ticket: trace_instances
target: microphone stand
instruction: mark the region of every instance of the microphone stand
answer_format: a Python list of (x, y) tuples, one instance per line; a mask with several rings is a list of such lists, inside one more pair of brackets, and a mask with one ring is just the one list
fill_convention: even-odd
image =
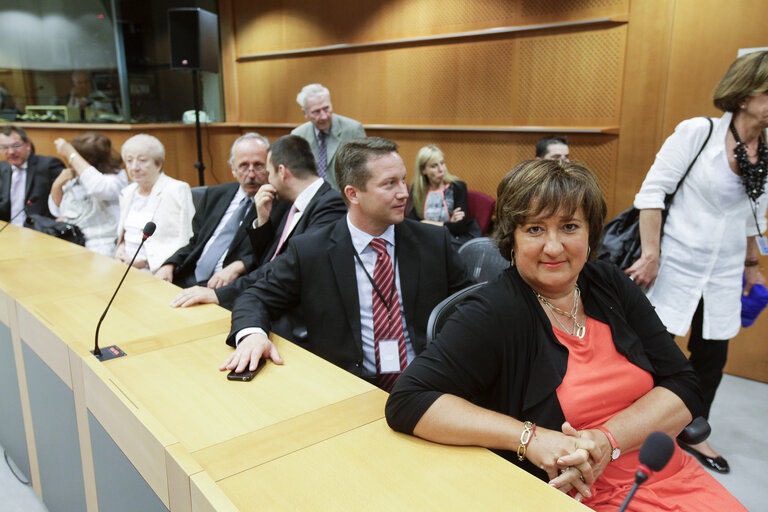
[[(151, 234), (147, 236), (147, 227), (145, 227), (143, 236), (139, 246), (128, 266), (125, 272), (99, 321), (95, 333), (95, 343), (94, 348), (91, 352), (95, 357), (101, 361), (112, 359), (126, 355), (127, 354), (115, 345), (110, 346), (103, 349), (107, 352), (102, 352), (99, 346), (99, 333), (100, 327), (111, 305), (140, 251), (144, 243)], [(154, 226), (151, 231), (154, 232)]]

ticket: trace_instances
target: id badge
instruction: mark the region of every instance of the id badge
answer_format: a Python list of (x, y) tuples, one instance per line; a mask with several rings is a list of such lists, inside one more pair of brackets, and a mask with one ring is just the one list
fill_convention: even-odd
[(768, 239), (763, 235), (755, 237), (761, 256), (762, 255), (768, 255)]
[(399, 345), (397, 340), (379, 340), (380, 372), (382, 374), (397, 373), (401, 372), (399, 353)]

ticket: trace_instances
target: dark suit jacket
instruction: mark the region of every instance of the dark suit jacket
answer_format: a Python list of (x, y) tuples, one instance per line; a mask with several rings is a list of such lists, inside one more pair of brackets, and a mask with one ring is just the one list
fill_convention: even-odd
[[(232, 309), (235, 299), (263, 274), (265, 265), (269, 263), (276, 249), (290, 210), (290, 206), (283, 209), (281, 217), (274, 216), (274, 206), (268, 222), (255, 229), (249, 223), (247, 230), (256, 262), (255, 269), (248, 274), (242, 276), (232, 283), (215, 291), (220, 304), (228, 309)], [(288, 241), (294, 236), (309, 232), (335, 221), (346, 213), (346, 206), (338, 192), (332, 189), (328, 183), (324, 182), (313, 196), (296, 225), (289, 235)], [(287, 245), (287, 240), (281, 249), (280, 254), (285, 252)]]
[[(270, 331), (271, 319), (301, 304), (308, 334), (308, 348), (321, 357), (361, 377), (363, 360), (359, 300), (355, 269), (354, 249), (345, 216), (336, 222), (312, 233), (292, 238), (284, 255), (274, 261), (263, 277), (246, 290), (236, 301), (232, 316), (232, 329), (226, 343), (234, 346), (236, 333), (247, 327), (260, 327), (266, 331)], [(401, 286), (401, 294), (409, 337), (416, 353), (423, 351), (426, 345), (426, 329), (428, 318), (433, 308), (446, 297), (470, 284), (464, 266), (451, 246), (447, 230), (407, 220), (395, 226), (395, 243)]]
[[(27, 168), (25, 202), (30, 204), (26, 208), (26, 215), (37, 214), (52, 217), (48, 208), (48, 198), (53, 182), (65, 166), (62, 161), (55, 157), (39, 156), (34, 154), (29, 156)], [(11, 164), (3, 160), (0, 164), (0, 220), (10, 221), (11, 203), (10, 192), (12, 172)]]
[[(174, 283), (183, 286), (190, 285), (194, 279), (195, 268), (206, 244), (214, 233), (236, 193), (239, 188), (239, 183), (233, 182), (206, 188), (192, 221), (193, 235), (186, 246), (182, 247), (166, 260), (165, 264), (171, 263), (175, 265), (174, 276)], [(224, 260), (224, 266), (241, 259), (249, 271), (254, 267), (257, 261), (252, 252), (245, 230), (245, 226), (250, 225), (256, 217), (256, 209), (252, 207), (233, 239)], [(284, 212), (286, 208), (286, 202), (281, 202), (276, 214)]]

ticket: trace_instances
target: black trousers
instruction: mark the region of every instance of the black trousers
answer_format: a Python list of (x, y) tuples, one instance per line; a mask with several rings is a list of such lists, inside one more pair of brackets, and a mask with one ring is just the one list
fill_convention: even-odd
[(701, 300), (693, 317), (691, 327), (691, 332), (687, 348), (690, 352), (690, 362), (700, 381), (700, 385), (704, 400), (704, 417), (708, 419), (711, 407), (715, 394), (723, 375), (723, 369), (726, 364), (729, 340), (705, 340), (702, 336), (703, 312), (703, 300)]

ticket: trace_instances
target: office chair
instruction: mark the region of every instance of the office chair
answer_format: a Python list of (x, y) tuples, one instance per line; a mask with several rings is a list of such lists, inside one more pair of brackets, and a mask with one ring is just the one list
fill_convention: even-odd
[(471, 294), (483, 287), (487, 283), (483, 282), (471, 285), (453, 294), (442, 301), (434, 307), (429, 317), (427, 326), (426, 339), (427, 346), (433, 342), (448, 318), (457, 308), (460, 303)]
[(460, 257), (465, 264), (471, 278), (478, 282), (485, 282), (494, 278), (502, 271), (510, 265), (510, 262), (506, 260), (502, 257), (494, 240), (487, 237), (479, 237), (466, 242), (459, 248), (458, 253)]

